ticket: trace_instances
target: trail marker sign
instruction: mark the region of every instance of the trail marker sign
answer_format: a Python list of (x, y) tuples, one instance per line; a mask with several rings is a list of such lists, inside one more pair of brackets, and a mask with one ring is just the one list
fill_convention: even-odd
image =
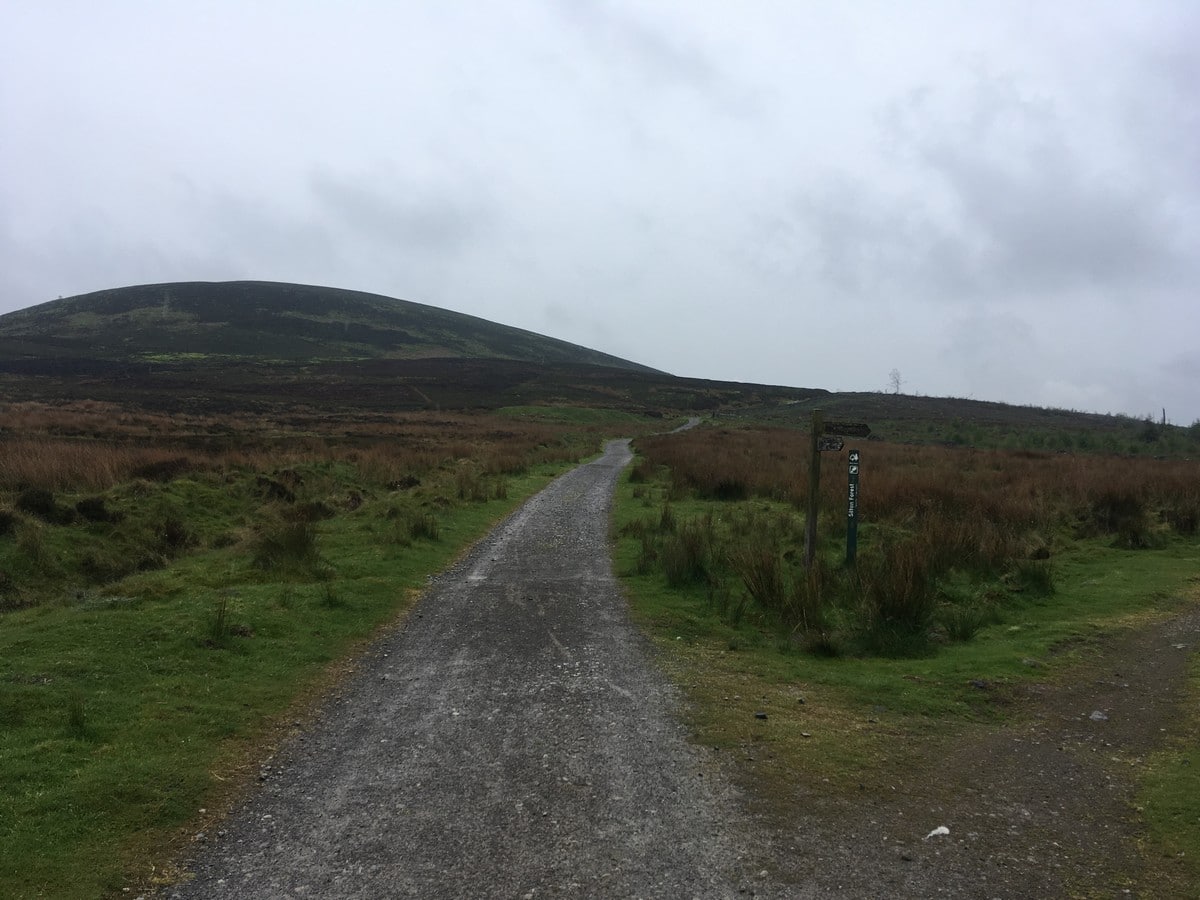
[(834, 435), (839, 435), (863, 438), (869, 437), (871, 430), (868, 424), (862, 423), (854, 423), (834, 421), (824, 422), (824, 430), (825, 434)]
[(847, 565), (851, 565), (855, 562), (857, 542), (857, 527), (859, 496), (859, 484), (860, 452), (856, 449), (851, 449), (848, 460), (848, 507), (846, 557)]
[(840, 437), (832, 436), (820, 436), (818, 444), (818, 451), (838, 451), (842, 450), (844, 446), (844, 442)]

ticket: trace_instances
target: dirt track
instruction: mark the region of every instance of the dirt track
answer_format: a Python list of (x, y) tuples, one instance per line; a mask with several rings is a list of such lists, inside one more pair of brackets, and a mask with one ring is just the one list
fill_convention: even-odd
[(744, 870), (738, 809), (676, 723), (677, 693), (648, 661), (648, 648), (629, 622), (609, 561), (607, 532), (613, 485), (630, 458), (628, 442), (612, 442), (603, 457), (562, 477), (522, 508), (433, 586), (401, 629), (381, 643), (314, 729), (295, 740), (270, 762), (264, 784), (193, 863), (195, 879), (166, 892), (178, 898), (340, 897), (718, 897), (774, 893)]

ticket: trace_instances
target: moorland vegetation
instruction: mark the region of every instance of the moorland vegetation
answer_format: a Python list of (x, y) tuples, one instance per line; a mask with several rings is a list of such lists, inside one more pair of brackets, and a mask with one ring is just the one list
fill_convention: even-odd
[[(808, 497), (809, 436), (796, 430), (774, 428), (708, 429), (639, 438), (640, 460), (630, 475), (642, 499), (662, 497), (651, 513), (624, 524), (623, 533), (639, 539), (638, 572), (660, 570), (670, 586), (702, 585), (707, 603), (732, 622), (749, 615), (779, 628), (815, 652), (923, 653), (946, 641), (969, 640), (984, 624), (999, 622), (1012, 598), (1053, 593), (1055, 558), (1080, 538), (1102, 538), (1123, 549), (1160, 548), (1176, 537), (1194, 538), (1200, 528), (1200, 485), (1196, 462), (1025, 451), (957, 450), (936, 446), (872, 443), (864, 447), (859, 505), (861, 550), (854, 566), (845, 566), (847, 483), (844, 455), (827, 454), (820, 487), (822, 548), (811, 569), (804, 566), (805, 513)], [(657, 496), (649, 485), (664, 481)]]
[[(1127, 661), (1105, 666), (1103, 652), (1116, 638), (1194, 610), (1200, 566), (1200, 464), (1193, 460), (861, 441), (859, 550), (854, 565), (846, 564), (847, 480), (846, 454), (823, 454), (815, 564), (804, 567), (809, 435), (793, 428), (724, 425), (636, 439), (638, 457), (618, 492), (616, 561), (635, 612), (688, 697), (688, 716), (697, 742), (728, 753), (748, 792), (783, 824), (810, 819), (814, 802), (857, 811), (867, 797), (873, 810), (895, 801), (898, 785), (939, 782), (941, 761), (971, 748), (973, 739), (1028, 716), (1044, 685), (1070, 682), (1081, 671), (1125, 672)], [(1192, 705), (1170, 710), (1172, 736), (1161, 735), (1156, 749), (1099, 769), (1097, 791), (1128, 784), (1130, 822), (1093, 823), (1100, 832), (1137, 845), (1140, 871), (1108, 871), (1112, 884), (1142, 884), (1154, 896), (1184, 896), (1200, 875), (1200, 793), (1196, 791), (1200, 721)], [(1084, 864), (1094, 873), (1113, 863), (1099, 857)], [(1200, 672), (1193, 659), (1191, 698)]]
[(98, 897), (155, 881), (183, 841), (181, 826), (211, 821), (253, 775), (265, 745), (302, 716), (356, 646), (410, 605), (426, 580), (554, 474), (596, 451), (603, 436), (656, 425), (644, 416), (608, 411), (542, 417), (525, 408), (486, 415), (463, 413), (352, 414), (290, 409), (281, 415), (173, 415), (97, 402), (25, 403), (0, 405), (0, 896)]

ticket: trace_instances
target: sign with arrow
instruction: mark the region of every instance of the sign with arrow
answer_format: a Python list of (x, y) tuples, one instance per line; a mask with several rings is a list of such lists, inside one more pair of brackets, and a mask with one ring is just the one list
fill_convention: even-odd
[(839, 451), (843, 449), (844, 445), (844, 441), (839, 437), (826, 435), (819, 438), (818, 447), (818, 451)]
[(855, 423), (832, 421), (824, 422), (824, 432), (828, 435), (838, 435), (865, 438), (869, 436), (871, 432), (869, 425), (862, 423)]

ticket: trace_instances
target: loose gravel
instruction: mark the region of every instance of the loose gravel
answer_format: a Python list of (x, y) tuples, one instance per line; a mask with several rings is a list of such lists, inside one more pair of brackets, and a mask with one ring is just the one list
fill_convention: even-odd
[(608, 522), (615, 481), (631, 457), (627, 440), (609, 443), (602, 457), (561, 477), (520, 509), (456, 566), (437, 578), (401, 628), (377, 644), (331, 706), (262, 768), (262, 785), (191, 862), (187, 879), (165, 893), (172, 898), (728, 897), (772, 893), (749, 861), (740, 804), (677, 722), (678, 694), (649, 660), (649, 646), (631, 624), (609, 563)]

